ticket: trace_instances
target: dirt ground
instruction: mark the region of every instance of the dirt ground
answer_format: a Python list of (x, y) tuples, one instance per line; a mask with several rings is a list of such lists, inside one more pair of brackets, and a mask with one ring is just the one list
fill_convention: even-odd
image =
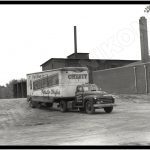
[(30, 108), (27, 103), (25, 99), (0, 99), (0, 145), (64, 145), (150, 145), (150, 95), (118, 95), (120, 96), (115, 96), (117, 105), (114, 109), (112, 113), (108, 114), (105, 113), (104, 110), (97, 110), (95, 114), (90, 115), (76, 111), (62, 113), (55, 108), (51, 109), (46, 108), (34, 109)]

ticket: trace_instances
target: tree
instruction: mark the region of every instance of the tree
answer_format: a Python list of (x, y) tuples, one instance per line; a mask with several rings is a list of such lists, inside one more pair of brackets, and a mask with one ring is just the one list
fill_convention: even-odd
[(150, 5), (149, 5), (147, 6), (146, 7), (144, 11), (144, 12), (148, 13), (150, 10)]
[(5, 85), (7, 86), (0, 86), (0, 99), (11, 98), (15, 97), (14, 96), (14, 95), (13, 91), (14, 93), (13, 88), (14, 84), (21, 81), (26, 81), (26, 79), (23, 79), (23, 78), (19, 80), (14, 79), (10, 81), (8, 81), (10, 82)]

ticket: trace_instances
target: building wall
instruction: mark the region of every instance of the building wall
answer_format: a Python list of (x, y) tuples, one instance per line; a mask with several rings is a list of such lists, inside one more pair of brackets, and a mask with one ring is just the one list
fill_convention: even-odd
[(137, 85), (137, 92), (140, 93), (146, 93), (145, 82), (145, 74), (144, 65), (141, 65), (136, 67), (136, 71)]
[(111, 70), (95, 71), (93, 73), (93, 82), (103, 89), (103, 90), (108, 92), (111, 93), (127, 93), (134, 92), (134, 71), (132, 67), (127, 67), (129, 68), (112, 69)]
[(65, 67), (65, 63), (66, 65), (65, 60), (53, 60), (52, 65), (52, 69), (62, 68)]
[[(134, 94), (138, 93), (139, 94), (150, 93), (150, 63), (147, 63), (146, 66), (146, 76), (145, 73), (144, 64), (138, 65), (136, 66), (125, 67), (117, 68), (114, 69), (94, 71), (93, 74), (93, 82), (103, 89), (104, 90), (110, 93), (120, 93), (124, 94), (125, 93), (130, 94)], [(134, 67), (135, 67), (135, 71), (134, 68)], [(147, 87), (147, 91), (146, 89)]]
[(148, 93), (150, 93), (150, 65), (147, 65), (147, 78), (148, 82), (147, 80), (148, 84)]

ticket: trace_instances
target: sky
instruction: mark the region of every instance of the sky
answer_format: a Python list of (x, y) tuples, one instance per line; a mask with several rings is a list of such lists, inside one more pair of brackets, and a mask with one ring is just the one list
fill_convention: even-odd
[[(141, 59), (140, 46), (139, 23), (139, 18), (142, 16), (146, 16), (149, 28), (150, 22), (150, 14), (144, 12), (144, 10), (147, 5), (105, 5), (101, 4), (93, 5), (56, 5), (48, 4), (46, 5), (0, 5), (0, 48), (1, 52), (0, 57), (0, 85), (4, 85), (13, 79), (17, 79), (26, 78), (26, 74), (34, 72), (38, 72), (43, 69), (39, 66), (50, 58), (65, 58), (74, 52), (74, 36), (73, 27), (77, 25), (77, 44), (78, 52), (90, 53), (90, 59), (108, 59), (139, 60)], [(148, 36), (150, 37), (149, 29), (148, 27)]]

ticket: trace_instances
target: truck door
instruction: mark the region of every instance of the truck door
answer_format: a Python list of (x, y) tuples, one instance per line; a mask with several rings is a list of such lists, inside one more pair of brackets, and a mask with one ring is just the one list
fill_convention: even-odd
[(81, 86), (77, 86), (76, 92), (75, 96), (76, 94), (76, 105), (82, 105), (83, 103), (83, 87)]

